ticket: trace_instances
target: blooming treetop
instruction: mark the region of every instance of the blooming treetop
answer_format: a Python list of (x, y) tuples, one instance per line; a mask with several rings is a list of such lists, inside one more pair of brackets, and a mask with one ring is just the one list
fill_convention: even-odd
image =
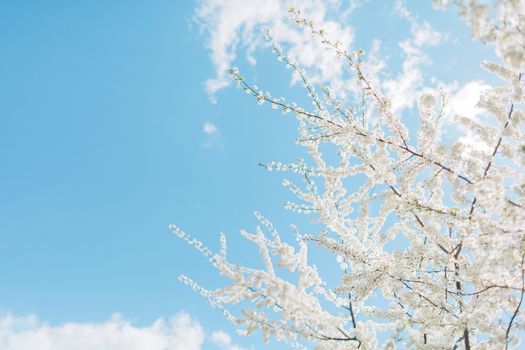
[[(398, 344), (404, 348), (445, 349), (485, 349), (518, 348), (520, 340), (517, 332), (524, 329), (522, 303), (525, 290), (525, 137), (524, 133), (525, 9), (525, 0), (501, 0), (491, 7), (479, 1), (453, 1), (475, 36), (494, 45), (501, 63), (482, 61), (482, 67), (501, 78), (501, 84), (486, 90), (478, 103), (493, 119), (483, 122), (458, 115), (456, 121), (478, 137), (483, 148), (458, 141), (447, 144), (441, 140), (443, 124), (441, 117), (446, 101), (445, 95), (430, 91), (419, 97), (420, 124), (416, 139), (410, 139), (408, 128), (391, 108), (392, 102), (384, 94), (380, 83), (373, 83), (363, 68), (362, 51), (351, 52), (292, 7), (291, 18), (305, 28), (334, 54), (346, 62), (355, 79), (357, 105), (340, 101), (330, 89), (322, 87), (320, 96), (305, 74), (276, 43), (273, 48), (279, 60), (292, 69), (307, 90), (313, 106), (307, 108), (273, 97), (247, 82), (237, 69), (230, 70), (232, 78), (261, 104), (267, 103), (276, 109), (295, 114), (299, 123), (298, 143), (311, 155), (311, 165), (303, 161), (288, 164), (274, 162), (264, 166), (269, 170), (293, 171), (305, 179), (302, 187), (288, 180), (283, 182), (298, 199), (298, 203), (287, 203), (288, 209), (315, 215), (323, 227), (318, 234), (301, 234), (295, 226), (291, 227), (297, 241), (294, 245), (284, 241), (268, 220), (256, 212), (260, 225), (253, 234), (242, 230), (242, 236), (258, 245), (265, 269), (257, 269), (235, 265), (227, 259), (226, 237), (221, 235), (221, 249), (216, 254), (172, 224), (173, 231), (205, 255), (218, 272), (231, 280), (231, 285), (208, 291), (186, 276), (179, 278), (208, 299), (211, 305), (223, 311), (228, 319), (241, 325), (244, 335), (260, 329), (266, 339), (273, 337), (299, 348), (313, 344), (318, 349), (394, 349)], [(331, 252), (344, 271), (338, 285), (328, 286), (308, 259), (308, 247), (313, 243)], [(336, 145), (338, 157), (337, 164), (329, 165), (319, 148), (324, 143)], [(398, 250), (387, 249), (388, 243), (402, 235), (407, 243)], [(253, 304), (239, 314), (233, 311), (232, 306), (241, 302)], [(361, 184), (351, 192), (343, 184), (349, 181)], [(372, 295), (381, 295), (384, 301), (371, 304)], [(435, 1), (435, 6), (447, 6), (447, 1)], [(354, 179), (367, 177), (363, 184)]]

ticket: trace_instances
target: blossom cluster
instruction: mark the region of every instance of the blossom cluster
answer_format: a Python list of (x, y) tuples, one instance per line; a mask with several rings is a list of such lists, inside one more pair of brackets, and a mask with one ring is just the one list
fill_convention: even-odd
[[(442, 140), (443, 126), (441, 117), (445, 97), (426, 92), (419, 99), (419, 130), (412, 140), (408, 128), (392, 110), (391, 103), (380, 87), (374, 85), (361, 67), (362, 51), (349, 51), (295, 9), (290, 9), (291, 18), (347, 63), (360, 93), (355, 98), (372, 109), (358, 104), (346, 107), (329, 88), (321, 87), (321, 98), (304, 71), (277, 45), (273, 45), (274, 52), (303, 84), (312, 103), (307, 108), (272, 96), (247, 82), (237, 68), (230, 71), (232, 78), (260, 104), (269, 103), (272, 108), (295, 114), (299, 125), (297, 142), (308, 152), (310, 165), (304, 160), (289, 164), (274, 162), (263, 166), (268, 170), (291, 171), (301, 176), (302, 185), (286, 179), (282, 182), (298, 200), (285, 206), (297, 212), (314, 215), (323, 228), (317, 234), (301, 234), (294, 225), (291, 229), (297, 240), (292, 244), (285, 242), (267, 219), (256, 212), (260, 224), (253, 233), (242, 231), (244, 237), (258, 246), (264, 265), (262, 269), (238, 266), (227, 260), (226, 237), (221, 236), (221, 248), (217, 255), (173, 225), (174, 232), (199, 250), (232, 283), (222, 289), (206, 290), (185, 275), (181, 279), (209, 300), (211, 305), (222, 310), (229, 319), (243, 326), (243, 335), (260, 329), (266, 339), (272, 337), (303, 349), (312, 343), (318, 349), (392, 349), (397, 346), (418, 349), (485, 349), (518, 348), (520, 341), (517, 331), (525, 328), (522, 305), (525, 288), (525, 133), (525, 76), (525, 2), (518, 0), (499, 1), (494, 9), (478, 2), (457, 0), (456, 5), (476, 36), (494, 45), (503, 62), (483, 62), (482, 67), (500, 78), (502, 83), (485, 91), (478, 105), (492, 118), (486, 122), (456, 115), (457, 122), (476, 136), (486, 146), (477, 148), (459, 141), (448, 143)], [(308, 248), (312, 243), (332, 253), (342, 272), (338, 285), (328, 286), (321, 278), (316, 267), (308, 262)], [(325, 142), (337, 147), (337, 163), (327, 162), (320, 149)], [(247, 302), (252, 304), (238, 315), (229, 308)], [(398, 250), (389, 248), (393, 241), (406, 242)], [(378, 294), (383, 301), (371, 303)], [(434, 1), (438, 5), (446, 5), (446, 1)], [(492, 21), (492, 11), (500, 17)], [(349, 191), (348, 183), (356, 184)]]

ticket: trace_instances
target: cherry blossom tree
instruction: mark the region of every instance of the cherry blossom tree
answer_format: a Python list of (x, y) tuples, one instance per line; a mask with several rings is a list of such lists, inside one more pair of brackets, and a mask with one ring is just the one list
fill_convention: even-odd
[[(314, 216), (322, 228), (316, 233), (301, 233), (293, 224), (290, 228), (296, 239), (293, 243), (283, 239), (267, 218), (255, 213), (260, 224), (254, 232), (241, 231), (242, 236), (257, 245), (264, 265), (262, 269), (239, 266), (228, 260), (226, 238), (222, 234), (220, 251), (215, 253), (176, 226), (170, 226), (177, 235), (201, 252), (220, 273), (232, 282), (223, 288), (207, 290), (186, 276), (179, 277), (239, 326), (242, 335), (261, 330), (266, 339), (274, 338), (299, 348), (334, 349), (393, 349), (397, 347), (420, 349), (518, 349), (525, 316), (522, 305), (525, 291), (525, 137), (524, 132), (525, 0), (501, 0), (493, 4), (471, 0), (456, 0), (453, 5), (471, 28), (474, 37), (494, 46), (500, 62), (480, 62), (485, 69), (499, 77), (501, 84), (485, 90), (478, 104), (490, 118), (480, 121), (457, 115), (455, 121), (478, 138), (478, 147), (460, 141), (446, 142), (442, 140), (444, 124), (441, 116), (448, 100), (435, 89), (420, 95), (418, 109), (420, 118), (417, 133), (412, 133), (395, 112), (379, 81), (374, 81), (366, 72), (362, 50), (351, 51), (303, 16), (300, 10), (290, 8), (291, 18), (348, 65), (355, 82), (355, 97), (341, 101), (329, 88), (321, 87), (318, 92), (302, 69), (274, 42), (273, 51), (303, 84), (312, 102), (311, 106), (303, 107), (263, 92), (246, 80), (236, 68), (230, 71), (232, 77), (245, 92), (255, 98), (257, 102), (296, 116), (299, 126), (297, 142), (308, 152), (311, 160), (286, 164), (277, 162), (264, 165), (268, 170), (295, 172), (305, 181), (302, 185), (285, 179), (284, 184), (297, 198), (297, 202), (287, 204), (288, 209)], [(341, 281), (336, 285), (329, 285), (323, 281), (316, 267), (308, 261), (308, 249), (312, 244), (327, 249), (341, 268)], [(337, 147), (337, 162), (328, 162), (320, 149), (325, 142)], [(405, 243), (397, 250), (388, 249), (387, 244), (401, 237)], [(446, 1), (434, 1), (437, 8), (449, 5)], [(358, 184), (350, 191), (344, 184), (350, 182)], [(238, 303), (247, 306), (236, 313)]]

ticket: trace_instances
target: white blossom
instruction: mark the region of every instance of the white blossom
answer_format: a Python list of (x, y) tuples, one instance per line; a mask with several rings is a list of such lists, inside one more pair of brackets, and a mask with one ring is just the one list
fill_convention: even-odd
[[(256, 213), (260, 225), (253, 232), (241, 231), (242, 236), (257, 245), (262, 261), (261, 268), (242, 267), (228, 260), (225, 235), (221, 235), (218, 255), (173, 225), (176, 234), (203, 254), (218, 271), (231, 282), (225, 287), (207, 290), (185, 275), (179, 278), (241, 327), (245, 336), (259, 330), (267, 341), (271, 337), (300, 349), (313, 344), (314, 349), (393, 349), (397, 347), (417, 349), (499, 349), (520, 347), (519, 331), (525, 328), (522, 303), (525, 290), (525, 140), (524, 134), (525, 4), (524, 0), (500, 0), (491, 9), (486, 2), (455, 0), (460, 14), (472, 28), (473, 35), (493, 44), (502, 62), (482, 62), (483, 67), (501, 79), (501, 84), (484, 90), (478, 105), (492, 120), (476, 120), (459, 115), (455, 118), (479, 141), (479, 148), (461, 140), (444, 144), (440, 137), (445, 131), (439, 117), (446, 99), (428, 91), (419, 98), (419, 129), (415, 140), (410, 139), (408, 130), (379, 85), (374, 85), (360, 66), (361, 51), (349, 52), (295, 8), (289, 9), (293, 20), (334, 54), (346, 60), (351, 74), (355, 75), (357, 91), (374, 115), (363, 115), (360, 108), (344, 105), (330, 89), (321, 87), (322, 99), (304, 71), (287, 57), (283, 48), (273, 44), (273, 51), (304, 85), (312, 105), (303, 107), (272, 96), (247, 82), (237, 69), (229, 71), (235, 81), (260, 104), (268, 101), (273, 108), (295, 113), (299, 126), (297, 141), (309, 155), (309, 159), (290, 163), (272, 162), (262, 166), (268, 170), (290, 171), (304, 183), (284, 179), (283, 183), (297, 199), (285, 205), (289, 209), (314, 216), (321, 228), (318, 233), (302, 233), (294, 226), (290, 226), (296, 242), (288, 244), (267, 219)], [(333, 254), (332, 268), (341, 276), (339, 284), (327, 286), (316, 267), (309, 262), (308, 248), (314, 244)], [(337, 154), (336, 162), (321, 153), (323, 143), (335, 146)], [(446, 5), (447, 1), (434, 1), (438, 5)]]

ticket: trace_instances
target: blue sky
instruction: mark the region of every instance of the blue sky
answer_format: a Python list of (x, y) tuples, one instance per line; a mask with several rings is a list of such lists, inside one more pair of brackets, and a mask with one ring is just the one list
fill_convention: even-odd
[[(0, 277), (0, 314), (23, 318), (31, 314), (57, 328), (65, 323), (92, 324), (108, 322), (115, 312), (139, 329), (161, 319), (168, 320), (183, 311), (199, 322), (206, 335), (202, 349), (234, 348), (212, 336), (213, 331), (227, 331), (238, 346), (259, 348), (261, 341), (237, 337), (223, 316), (176, 279), (182, 272), (209, 286), (220, 286), (222, 281), (199, 255), (171, 234), (168, 225), (173, 223), (217, 248), (219, 231), (229, 234), (232, 258), (244, 263), (253, 261), (254, 248), (245, 246), (237, 233), (242, 228), (251, 229), (257, 224), (252, 211), (259, 210), (285, 232), (291, 221), (307, 225), (309, 219), (285, 211), (282, 204), (291, 198), (280, 185), (283, 175), (266, 172), (256, 164), (277, 160), (289, 163), (304, 155), (294, 142), (296, 124), (293, 117), (282, 117), (267, 106), (259, 107), (251, 98), (232, 86), (210, 89), (206, 82), (221, 76), (221, 63), (239, 66), (247, 78), (264, 88), (299, 102), (305, 101), (301, 88), (291, 84), (289, 73), (273, 56), (262, 40), (249, 48), (243, 37), (259, 36), (262, 28), (273, 24), (260, 22), (247, 29), (241, 22), (252, 18), (245, 13), (231, 14), (241, 25), (221, 34), (229, 13), (202, 14), (209, 2), (169, 1), (0, 1), (0, 163)], [(407, 6), (416, 24), (427, 20), (441, 36), (439, 44), (420, 47), (433, 62), (419, 65), (424, 73), (421, 84), (430, 86), (435, 75), (457, 95), (461, 96), (463, 84), (483, 78), (479, 64), (479, 56), (490, 57), (490, 50), (470, 40), (467, 28), (458, 20), (454, 12), (435, 12), (430, 1), (409, 1)], [(369, 53), (373, 39), (381, 39), (381, 56), (390, 67), (381, 76), (395, 80), (406, 58), (398, 45), (401, 40), (414, 40), (409, 20), (394, 10), (394, 2), (365, 1), (345, 18), (346, 26), (354, 31), (353, 47), (363, 47)], [(223, 59), (220, 42), (227, 43), (223, 53), (234, 53), (235, 58)], [(312, 75), (323, 82), (323, 75), (311, 65)], [(413, 108), (408, 105), (401, 110), (409, 119)], [(258, 61), (254, 66), (246, 56), (246, 51)], [(284, 39), (283, 46), (295, 48), (295, 44)], [(337, 16), (329, 10), (326, 17)]]

